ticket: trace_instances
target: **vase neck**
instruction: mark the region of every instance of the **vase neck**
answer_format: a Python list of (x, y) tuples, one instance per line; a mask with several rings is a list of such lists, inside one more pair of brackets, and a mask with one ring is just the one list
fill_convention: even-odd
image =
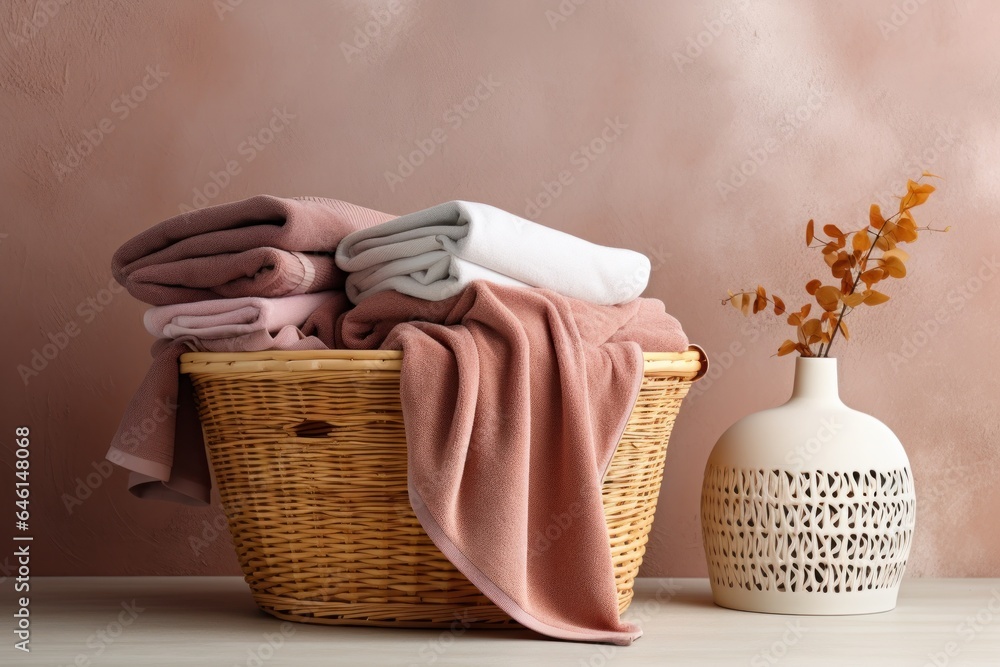
[(799, 357), (796, 361), (794, 383), (791, 400), (799, 399), (832, 401), (840, 402), (838, 384), (837, 366), (835, 358), (807, 358)]

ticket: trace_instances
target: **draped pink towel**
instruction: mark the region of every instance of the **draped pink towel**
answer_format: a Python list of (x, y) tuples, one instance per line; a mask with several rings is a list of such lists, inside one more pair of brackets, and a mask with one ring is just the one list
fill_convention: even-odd
[(349, 233), (390, 220), (395, 216), (334, 199), (306, 197), (292, 199), (260, 195), (240, 201), (218, 205), (175, 216), (140, 233), (121, 246), (112, 259), (112, 275), (137, 299), (153, 305), (163, 305), (224, 297), (254, 296), (273, 297), (321, 291), (343, 287), (345, 274), (334, 264), (333, 253), (341, 239)]
[[(548, 291), (475, 282), (459, 295), (432, 303), (390, 291), (375, 294), (342, 316), (338, 347), (402, 349), (401, 395), (408, 446), (410, 502), (425, 531), (452, 563), (498, 606), (526, 627), (556, 638), (628, 645), (642, 633), (636, 626), (619, 620), (616, 590), (601, 497), (602, 481), (634, 403), (643, 377), (642, 351), (683, 351), (689, 345), (685, 333), (659, 300), (640, 299), (618, 306), (597, 306)], [(562, 530), (557, 539), (550, 539), (553, 522)]]

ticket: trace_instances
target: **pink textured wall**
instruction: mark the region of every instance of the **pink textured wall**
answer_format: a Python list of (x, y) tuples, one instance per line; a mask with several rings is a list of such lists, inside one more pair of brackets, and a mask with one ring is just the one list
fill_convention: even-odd
[[(3, 3), (0, 30), (0, 148), (5, 214), (0, 230), (3, 302), (9, 324), (2, 338), (4, 490), (13, 480), (13, 425), (32, 427), (33, 528), (37, 574), (236, 573), (228, 537), (212, 538), (219, 511), (141, 502), (127, 494), (121, 472), (105, 482), (96, 471), (123, 408), (146, 368), (148, 340), (141, 326), (142, 304), (108, 287), (110, 254), (125, 238), (187, 206), (236, 200), (256, 193), (328, 195), (400, 214), (454, 198), (486, 201), (594, 241), (644, 251), (656, 267), (647, 294), (661, 298), (715, 358), (715, 370), (691, 399), (677, 424), (644, 575), (703, 575), (697, 496), (704, 462), (721, 430), (746, 413), (779, 403), (789, 391), (792, 361), (770, 357), (788, 327), (772, 320), (743, 320), (717, 302), (727, 288), (765, 283), (793, 304), (820, 263), (800, 247), (807, 218), (850, 226), (922, 166), (948, 178), (918, 220), (954, 226), (954, 233), (918, 241), (906, 281), (890, 286), (891, 304), (855, 316), (851, 343), (840, 347), (843, 397), (891, 425), (909, 450), (919, 488), (919, 523), (910, 575), (1000, 576), (1000, 539), (993, 528), (1000, 504), (997, 437), (998, 215), (1000, 211), (1000, 6), (987, 0), (828, 2), (506, 0), (502, 2), (274, 2), (227, 0), (146, 3), (48, 0)], [(66, 344), (26, 386), (18, 372), (51, 338)]]

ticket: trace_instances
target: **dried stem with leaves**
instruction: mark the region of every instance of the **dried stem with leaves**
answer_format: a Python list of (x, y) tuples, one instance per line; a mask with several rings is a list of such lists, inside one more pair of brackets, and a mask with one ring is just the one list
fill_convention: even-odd
[[(808, 318), (813, 304), (809, 302), (788, 316), (787, 323), (796, 328), (797, 341), (785, 340), (779, 347), (777, 355), (782, 356), (796, 351), (806, 357), (828, 357), (832, 345), (840, 332), (846, 341), (850, 335), (844, 318), (861, 305), (872, 306), (886, 303), (890, 297), (872, 287), (887, 278), (900, 279), (907, 274), (905, 263), (910, 256), (898, 244), (916, 242), (920, 231), (947, 232), (949, 228), (918, 227), (911, 210), (923, 204), (935, 190), (932, 185), (922, 182), (924, 178), (940, 178), (925, 171), (917, 181), (907, 180), (907, 191), (900, 199), (898, 212), (885, 219), (877, 203), (870, 206), (868, 224), (860, 229), (844, 231), (832, 224), (823, 225), (825, 240), (816, 236), (814, 219), (806, 224), (806, 244), (808, 248), (819, 249), (834, 278), (840, 284), (824, 285), (820, 279), (810, 280), (804, 287), (823, 312), (818, 317)], [(759, 284), (755, 290), (730, 291), (722, 303), (731, 305), (746, 316), (768, 310), (770, 304), (776, 316), (786, 313), (785, 303), (776, 295), (770, 294)], [(857, 290), (863, 282), (865, 288)]]

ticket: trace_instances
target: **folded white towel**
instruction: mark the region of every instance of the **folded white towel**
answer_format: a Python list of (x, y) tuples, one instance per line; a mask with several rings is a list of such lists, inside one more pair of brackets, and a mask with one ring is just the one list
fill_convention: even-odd
[(347, 296), (355, 304), (380, 291), (390, 290), (431, 301), (442, 300), (458, 293), (474, 280), (485, 280), (500, 284), (546, 288), (567, 296), (603, 305), (624, 303), (638, 297), (647, 285), (650, 269), (649, 259), (636, 251), (601, 246), (524, 219), (490, 205), (460, 201), (451, 201), (352, 233), (342, 240), (336, 250), (336, 264), (349, 273), (346, 283)]

